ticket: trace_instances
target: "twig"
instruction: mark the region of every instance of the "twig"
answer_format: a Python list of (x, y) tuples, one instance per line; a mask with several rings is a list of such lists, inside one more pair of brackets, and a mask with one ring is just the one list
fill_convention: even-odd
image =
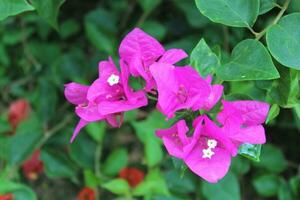
[(291, 1), (292, 0), (286, 0), (286, 1), (283, 6), (282, 6), (280, 11), (272, 23), (260, 32), (259, 33), (255, 35), (256, 39), (256, 40), (260, 40), (263, 35), (267, 32), (270, 27), (278, 23), (279, 19), (281, 18), (288, 7)]

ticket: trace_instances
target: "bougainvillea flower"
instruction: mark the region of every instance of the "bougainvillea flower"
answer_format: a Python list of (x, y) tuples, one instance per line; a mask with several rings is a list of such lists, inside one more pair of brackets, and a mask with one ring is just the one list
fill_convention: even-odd
[[(75, 129), (72, 136), (71, 141), (72, 143), (82, 128), (88, 124), (88, 123), (96, 121), (105, 120), (111, 125), (114, 127), (119, 127), (122, 122), (123, 118), (123, 116), (119, 113), (108, 115), (103, 115), (99, 113), (97, 104), (92, 102), (89, 102), (87, 98), (87, 94), (90, 87), (76, 83), (68, 83), (70, 84), (65, 84), (65, 89), (64, 93), (67, 100), (71, 103), (76, 105), (75, 112), (80, 118), (80, 120)], [(117, 120), (118, 116), (120, 116), (120, 120)]]
[(189, 146), (190, 142), (190, 138), (187, 137), (188, 128), (186, 124), (185, 120), (181, 120), (168, 129), (161, 130), (157, 130), (156, 132), (156, 136), (160, 137), (163, 141), (163, 143), (167, 150), (170, 155), (178, 158), (182, 159), (187, 151), (188, 151), (186, 147)]
[(123, 112), (141, 107), (147, 105), (148, 101), (144, 92), (142, 91), (134, 91), (130, 88), (128, 83), (129, 75), (128, 69), (126, 64), (122, 60), (120, 61), (121, 73), (119, 73), (111, 58), (107, 61), (100, 62), (99, 67), (100, 76), (90, 87), (88, 91), (87, 96), (88, 101), (97, 104), (98, 108), (98, 112), (103, 115), (113, 114)]
[(128, 64), (130, 74), (136, 77), (140, 76), (144, 78), (146, 83), (145, 91), (149, 91), (155, 87), (155, 83), (149, 70), (149, 66), (155, 62), (174, 64), (187, 57), (187, 54), (183, 50), (179, 49), (171, 49), (166, 51), (163, 47), (157, 40), (140, 29), (136, 28), (126, 35), (126, 36), (122, 41), (119, 48), (119, 53), (121, 58), (124, 62)]
[(238, 144), (245, 143), (258, 144), (262, 144), (266, 141), (264, 128), (261, 124), (265, 121), (268, 114), (269, 108), (269, 104), (263, 102), (255, 101), (248, 100), (236, 101), (231, 102), (223, 100), (222, 102), (223, 106), (223, 110), (217, 115), (217, 119), (223, 126), (224, 131), (227, 135), (229, 137), (234, 140)]
[(82, 189), (77, 196), (76, 200), (95, 200), (95, 191), (93, 189), (86, 187)]
[(231, 157), (237, 155), (237, 148), (229, 138), (227, 138), (222, 129), (212, 122), (208, 117), (204, 115), (197, 119), (196, 128), (193, 136), (192, 137), (193, 148), (186, 155), (183, 160), (192, 171), (207, 181), (212, 183), (216, 183), (217, 181), (225, 176), (230, 166), (231, 161)]
[(25, 177), (30, 180), (36, 180), (41, 172), (43, 172), (43, 163), (40, 159), (40, 151), (38, 150), (36, 150), (29, 159), (25, 161), (22, 165), (22, 170)]
[(22, 99), (15, 101), (10, 104), (8, 115), (8, 120), (14, 131), (16, 129), (19, 123), (23, 121), (27, 118), (29, 114), (31, 109), (30, 110), (30, 105), (27, 100), (23, 99)]
[(200, 76), (196, 70), (189, 66), (183, 67), (176, 67), (172, 65), (164, 63), (156, 63), (150, 66), (150, 70), (155, 80), (157, 85), (158, 95), (158, 102), (157, 107), (161, 112), (167, 116), (167, 118), (172, 118), (177, 110), (184, 109), (190, 109), (194, 111), (204, 107), (209, 96), (210, 92), (210, 88), (208, 83), (203, 79)]
[(208, 75), (206, 79), (205, 79), (208, 84), (210, 88), (210, 93), (207, 99), (206, 100), (204, 105), (202, 109), (208, 111), (215, 106), (215, 105), (220, 99), (222, 95), (223, 91), (223, 86), (218, 84), (214, 85), (211, 85), (212, 80), (212, 76)]
[(137, 168), (129, 167), (125, 167), (127, 168), (123, 168), (119, 173), (119, 178), (126, 180), (131, 187), (135, 187), (139, 184), (144, 180), (144, 172)]
[(0, 195), (0, 200), (13, 200), (14, 198), (13, 194), (11, 193), (7, 194), (4, 194)]

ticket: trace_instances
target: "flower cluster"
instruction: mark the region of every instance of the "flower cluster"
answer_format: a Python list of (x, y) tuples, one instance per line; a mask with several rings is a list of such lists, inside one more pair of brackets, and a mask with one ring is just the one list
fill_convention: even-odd
[[(175, 117), (177, 111), (182, 110), (198, 111), (202, 110), (208, 113), (220, 100), (224, 89), (222, 85), (212, 85), (212, 76), (204, 78), (191, 66), (174, 66), (188, 55), (181, 49), (171, 49), (167, 50), (156, 40), (136, 27), (122, 41), (119, 48), (120, 62), (120, 72), (110, 57), (108, 61), (100, 61), (99, 66), (99, 78), (89, 86), (72, 83), (66, 84), (65, 95), (68, 101), (76, 105), (75, 113), (81, 118), (70, 141), (73, 141), (83, 126), (94, 121), (105, 120), (114, 127), (118, 127), (122, 124), (124, 112), (148, 105), (147, 94), (158, 95), (157, 109), (169, 119)], [(192, 131), (188, 128), (184, 119), (179, 121), (169, 129), (156, 131), (156, 136), (161, 137), (169, 155), (182, 159), (193, 172), (210, 182), (216, 182), (226, 175), (230, 165), (231, 157), (236, 156), (239, 145), (243, 143), (260, 144), (265, 143), (265, 136), (264, 129), (261, 124), (265, 121), (269, 108), (268, 104), (256, 101), (240, 101), (230, 102), (222, 100), (223, 110), (216, 115), (217, 124), (207, 115), (201, 115), (194, 119)], [(128, 81), (130, 76), (142, 78), (145, 82), (145, 86), (142, 90), (134, 91), (129, 85)]]

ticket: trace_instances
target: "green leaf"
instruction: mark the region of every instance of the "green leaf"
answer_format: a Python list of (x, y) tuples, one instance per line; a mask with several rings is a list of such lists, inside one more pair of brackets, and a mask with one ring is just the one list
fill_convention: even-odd
[(0, 180), (0, 197), (1, 195), (2, 194), (13, 193), (14, 199), (15, 200), (36, 200), (37, 198), (35, 193), (28, 187), (22, 184), (12, 182), (7, 180), (1, 179)]
[(84, 179), (85, 185), (86, 187), (95, 188), (98, 186), (100, 181), (99, 178), (96, 177), (92, 170), (84, 170)]
[(89, 135), (96, 141), (100, 143), (103, 139), (105, 134), (106, 128), (106, 123), (104, 122), (91, 122), (93, 123), (89, 123), (86, 127), (86, 129)]
[(237, 200), (241, 199), (240, 189), (237, 177), (232, 173), (230, 171), (225, 177), (216, 184), (212, 184), (205, 182), (203, 182), (202, 187), (202, 192), (205, 197), (209, 200), (225, 200), (223, 199)]
[(241, 145), (240, 146), (238, 152), (241, 155), (247, 158), (257, 162), (260, 161), (261, 147), (261, 145), (256, 145), (245, 143)]
[(272, 55), (276, 60), (282, 64), (287, 67), (296, 69), (300, 71), (300, 39), (299, 41), (300, 35), (300, 13), (294, 13), (285, 16), (280, 19), (278, 23), (269, 28), (266, 34), (266, 38), (268, 47)]
[(292, 194), (291, 189), (288, 184), (283, 178), (282, 180), (281, 178), (280, 183), (278, 194), (278, 199), (281, 200), (292, 200), (294, 199)]
[(40, 123), (33, 115), (30, 119), (20, 124), (16, 131), (16, 133), (11, 139), (10, 137), (9, 145), (10, 143), (9, 150), (8, 163), (11, 165), (18, 165), (20, 164), (28, 158), (34, 151), (37, 147), (38, 142), (41, 140), (42, 136), (42, 130), (39, 123)]
[(141, 25), (141, 28), (146, 32), (158, 40), (162, 40), (166, 36), (167, 30), (163, 25), (156, 21), (147, 21)]
[(245, 158), (241, 156), (237, 156), (232, 158), (231, 168), (230, 169), (237, 174), (241, 174), (242, 175), (247, 173), (250, 169), (250, 165), (249, 160), (248, 160)]
[(74, 178), (76, 175), (76, 169), (72, 162), (68, 159), (64, 152), (61, 153), (58, 151), (42, 150), (41, 155), (41, 160), (43, 161), (45, 170), (46, 173), (49, 178), (63, 178), (61, 177), (70, 178)]
[(71, 144), (70, 145), (70, 155), (71, 157), (80, 167), (85, 168), (94, 169), (94, 162), (96, 147), (97, 145), (95, 141), (91, 139), (88, 135), (84, 134), (80, 134), (76, 137), (78, 138)]
[(260, 159), (260, 162), (256, 163), (254, 163), (256, 166), (265, 168), (271, 172), (278, 173), (284, 171), (287, 166), (287, 162), (284, 157), (284, 155), (280, 149), (272, 145), (268, 144), (267, 144), (263, 146)]
[(144, 145), (145, 149), (146, 160), (149, 167), (152, 167), (159, 163), (162, 160), (163, 154), (161, 147), (161, 141), (155, 135), (155, 130), (160, 129), (166, 128), (170, 125), (171, 121), (167, 122), (166, 121), (164, 116), (160, 113), (156, 111), (154, 111), (149, 115), (147, 119), (142, 121), (136, 122), (131, 122), (134, 127), (137, 135)]
[(138, 2), (141, 6), (145, 12), (150, 12), (157, 6), (161, 3), (161, 0), (138, 0)]
[(275, 80), (272, 84), (272, 88), (268, 91), (268, 95), (270, 96), (272, 101), (278, 104), (283, 107), (289, 108), (293, 107), (297, 104), (299, 103), (298, 96), (299, 98), (299, 90), (300, 92), (299, 84), (298, 71), (293, 69), (283, 68), (285, 67), (278, 67), (281, 79)]
[(10, 16), (16, 15), (26, 11), (30, 11), (35, 9), (25, 0), (1, 0), (0, 3), (0, 21), (5, 19), (6, 18)]
[(269, 11), (275, 7), (276, 1), (277, 0), (260, 0), (260, 4), (259, 13), (260, 15), (263, 14), (267, 13)]
[(192, 65), (201, 75), (201, 76), (205, 77), (210, 74), (214, 74), (216, 67), (217, 69), (220, 65), (220, 61), (216, 55), (214, 54), (206, 43), (204, 39), (201, 39), (197, 45), (193, 50), (190, 57), (190, 65)]
[(259, 194), (264, 197), (269, 197), (274, 196), (277, 194), (279, 187), (279, 178), (275, 175), (265, 175), (258, 177), (254, 179), (253, 184), (254, 187), (258, 194)]
[(185, 194), (188, 193), (193, 192), (195, 189), (195, 183), (192, 181), (191, 176), (186, 175), (182, 176), (181, 177), (180, 171), (176, 170), (172, 170), (165, 173), (165, 179), (167, 183), (168, 187), (171, 191), (173, 193)]
[(278, 116), (280, 111), (280, 107), (276, 104), (273, 104), (270, 109), (266, 120), (266, 124), (267, 124)]
[(217, 75), (222, 79), (226, 81), (232, 81), (253, 80), (266, 80), (279, 78), (279, 74), (277, 70), (272, 61), (271, 57), (266, 49), (262, 43), (256, 40), (252, 39), (246, 39), (241, 42), (233, 49), (230, 60), (229, 62), (217, 69)]
[(133, 195), (138, 196), (143, 196), (147, 194), (156, 194), (169, 195), (169, 192), (167, 187), (166, 182), (163, 176), (159, 170), (155, 169), (155, 170), (150, 171), (145, 178), (145, 180), (136, 187), (133, 191)]
[(32, 4), (36, 9), (39, 15), (48, 23), (54, 28), (58, 31), (58, 23), (57, 21), (59, 10), (62, 5), (65, 1), (66, 0), (31, 0)]
[(300, 176), (298, 175), (299, 176), (295, 176), (290, 179), (289, 182), (290, 187), (294, 195), (298, 197), (299, 196), (300, 198)]
[(120, 179), (114, 179), (102, 185), (102, 187), (106, 189), (115, 194), (120, 195), (126, 195), (130, 193), (130, 187), (126, 180)]
[(183, 11), (189, 24), (193, 27), (196, 28), (202, 28), (204, 27), (210, 22), (209, 19), (202, 15), (198, 10), (194, 4), (196, 4), (192, 1), (188, 1), (176, 0), (174, 2), (177, 7)]
[(229, 0), (196, 0), (196, 4), (201, 13), (207, 17), (212, 21), (217, 23), (221, 23), (229, 26), (238, 27), (249, 27), (253, 25), (258, 15), (259, 9), (259, 0), (233, 0), (235, 1)]
[(118, 174), (120, 170), (126, 166), (128, 162), (128, 154), (126, 149), (125, 148), (121, 148), (113, 151), (108, 157), (104, 163), (103, 166), (102, 170), (106, 175), (113, 176)]

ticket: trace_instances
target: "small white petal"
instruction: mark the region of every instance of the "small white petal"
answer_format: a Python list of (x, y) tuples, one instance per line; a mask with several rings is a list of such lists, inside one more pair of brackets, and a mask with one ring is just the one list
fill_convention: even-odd
[(112, 86), (119, 83), (119, 81), (120, 77), (118, 75), (112, 74), (111, 74), (109, 78), (107, 79), (107, 83), (108, 82), (110, 86)]
[(217, 141), (213, 139), (208, 139), (207, 142), (208, 147), (211, 148), (215, 148), (217, 145)]
[(209, 148), (207, 149), (203, 149), (202, 152), (203, 153), (202, 158), (207, 158), (211, 159), (211, 158), (215, 153)]

